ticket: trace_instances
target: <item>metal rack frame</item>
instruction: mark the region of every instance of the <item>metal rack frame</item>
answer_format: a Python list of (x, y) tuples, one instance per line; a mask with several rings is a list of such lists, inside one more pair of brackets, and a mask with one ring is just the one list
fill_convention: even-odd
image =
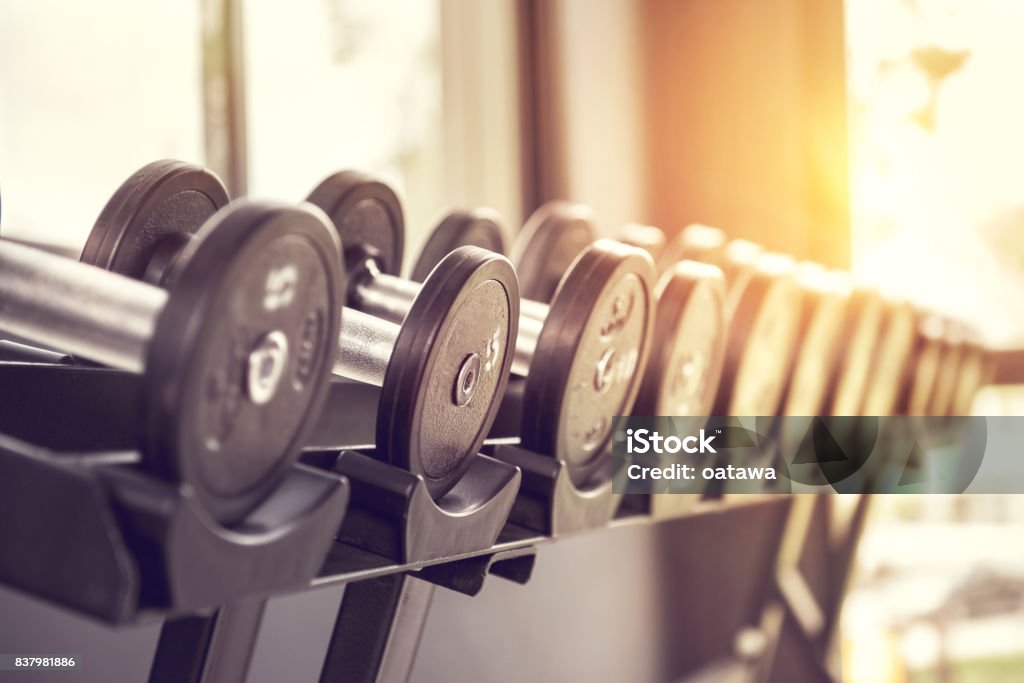
[[(139, 378), (119, 371), (54, 362), (17, 362), (0, 360), (0, 383), (9, 388), (0, 399), (0, 519), (23, 521), (0, 523), (0, 537), (7, 551), (0, 560), (0, 581), (113, 625), (164, 621), (150, 674), (150, 681), (244, 681), (268, 597), (334, 585), (347, 586), (325, 657), (321, 680), (399, 680), (409, 675), (435, 586), (475, 596), (490, 574), (521, 583), (529, 581), (537, 548), (569, 536), (609, 528), (662, 521), (635, 505), (617, 509), (609, 485), (581, 491), (570, 485), (560, 462), (507, 444), (491, 445), (467, 475), (467, 489), (455, 494), (464, 504), (469, 488), (483, 492), (470, 514), (458, 508), (460, 533), (453, 533), (446, 500), (434, 502), (411, 474), (343, 447), (310, 450), (268, 506), (261, 506), (245, 523), (264, 538), (250, 547), (203, 517), (183, 487), (174, 487), (139, 470), (133, 450)], [(342, 382), (333, 385), (329, 405), (345, 406), (346, 422), (372, 425), (375, 415), (374, 393), (362, 385)], [(711, 516), (744, 507), (758, 515), (762, 505), (791, 505), (789, 497), (753, 498), (748, 502), (703, 501), (686, 514)], [(853, 524), (846, 543), (817, 565), (841, 577), (847, 569), (861, 524)], [(827, 580), (828, 593), (802, 595), (831, 624), (838, 609), (841, 581)], [(773, 589), (767, 599), (795, 616), (807, 612), (785, 590)], [(823, 628), (800, 639), (801, 647), (812, 642), (822, 672), (829, 631)], [(98, 395), (105, 397), (101, 420), (90, 406)], [(357, 447), (366, 435), (355, 429), (348, 445)], [(824, 550), (802, 542), (805, 554)], [(325, 441), (344, 441), (337, 429)], [(813, 512), (828, 515), (827, 504)]]

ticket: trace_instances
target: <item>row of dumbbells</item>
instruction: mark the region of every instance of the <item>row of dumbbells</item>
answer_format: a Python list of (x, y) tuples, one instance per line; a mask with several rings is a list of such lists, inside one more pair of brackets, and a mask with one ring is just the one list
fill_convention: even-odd
[[(629, 224), (616, 231), (614, 240), (644, 249), (653, 257), (662, 279), (657, 289), (659, 333), (647, 372), (649, 392), (644, 392), (633, 410), (636, 415), (913, 415), (946, 416), (970, 414), (976, 392), (991, 379), (994, 359), (975, 331), (953, 318), (929, 311), (860, 283), (847, 273), (770, 251), (752, 241), (729, 238), (722, 229), (690, 224), (669, 242), (664, 232), (652, 226)], [(598, 239), (592, 212), (584, 206), (552, 201), (532, 215), (511, 249), (524, 298), (549, 300), (578, 253)], [(495, 251), (504, 249), (498, 222), (479, 220), (470, 234), (444, 240), (446, 246), (477, 244)], [(416, 267), (422, 272), (431, 261), (424, 262), (425, 253)]]
[[(621, 240), (646, 246), (662, 264), (690, 258), (719, 265), (727, 277), (729, 306), (736, 323), (753, 329), (765, 325), (763, 355), (753, 364), (767, 366), (773, 357), (784, 380), (748, 395), (751, 402), (717, 403), (716, 414), (741, 415), (917, 415), (940, 416), (969, 415), (978, 389), (991, 380), (994, 367), (992, 353), (968, 325), (855, 281), (848, 273), (827, 269), (817, 264), (766, 251), (761, 245), (745, 240), (729, 240), (722, 230), (692, 224), (668, 244), (649, 228), (623, 228)], [(737, 330), (742, 345), (732, 353), (758, 353), (749, 347), (750, 335)]]
[[(974, 395), (966, 374), (970, 344), (931, 336), (913, 309), (851, 286), (847, 279), (694, 225), (669, 244), (655, 228), (624, 227), (617, 241), (596, 239), (595, 223), (585, 207), (548, 203), (530, 217), (506, 260), (500, 220), (487, 211), (452, 211), (432, 231), (408, 277), (401, 277), (405, 227), (401, 203), (386, 183), (348, 171), (329, 176), (299, 205), (229, 199), (221, 182), (206, 169), (166, 160), (144, 167), (115, 191), (90, 234), (78, 263), (24, 245), (0, 241), (0, 330), (10, 338), (57, 349), (77, 358), (144, 375), (145, 403), (140, 431), (141, 464), (158, 476), (189, 483), (212, 514), (226, 524), (239, 519), (273, 490), (307, 443), (331, 378), (380, 386), (375, 445), (378, 457), (423, 476), (433, 496), (443, 496), (463, 474), (497, 421), (512, 425), (522, 447), (563, 460), (575, 484), (584, 486), (606, 467), (614, 415), (890, 414), (953, 405), (937, 394)], [(958, 349), (957, 376), (942, 380), (953, 347)]]
[(550, 303), (521, 300), (516, 273), (506, 257), (478, 247), (438, 246), (446, 240), (460, 239), (479, 222), (479, 214), (452, 213), (439, 227), (420, 261), (437, 260), (414, 278), (399, 277), (404, 241), (404, 214), (395, 193), (385, 184), (357, 173), (341, 172), (322, 181), (302, 204), (290, 205), (244, 200), (230, 202), (222, 183), (205, 168), (166, 160), (141, 168), (114, 193), (91, 231), (78, 262), (12, 241), (0, 242), (0, 328), (8, 339), (56, 350), (85, 361), (143, 375), (144, 401), (140, 438), (141, 465), (158, 476), (189, 484), (208, 510), (224, 524), (238, 520), (274, 490), (306, 444), (332, 376), (380, 386), (375, 452), (392, 464), (422, 475), (434, 497), (441, 497), (460, 478), (480, 448), (499, 412), (517, 417), (522, 446), (566, 461), (574, 480), (583, 485), (605, 461), (613, 416), (628, 413), (640, 388), (653, 334), (655, 271), (650, 257), (639, 249), (604, 240), (583, 250)]

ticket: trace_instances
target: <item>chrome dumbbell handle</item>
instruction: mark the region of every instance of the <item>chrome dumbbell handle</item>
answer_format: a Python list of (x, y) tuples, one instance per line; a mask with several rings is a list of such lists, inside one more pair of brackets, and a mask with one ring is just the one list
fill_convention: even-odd
[(169, 296), (164, 290), (90, 266), (19, 244), (3, 241), (0, 245), (0, 329), (17, 336), (115, 368), (139, 373), (143, 372), (149, 342), (153, 337), (157, 319)]
[(400, 325), (370, 314), (347, 307), (342, 311), (342, 321), (337, 353), (333, 369), (335, 374), (376, 386), (383, 386), (385, 376), (400, 330)]
[[(392, 323), (401, 323), (412, 302), (421, 289), (421, 284), (394, 276), (373, 272), (371, 277), (365, 278), (355, 287), (356, 303), (363, 312)], [(532, 361), (540, 333), (549, 310), (547, 304), (524, 300), (520, 302), (520, 315), (517, 339), (511, 371), (514, 375), (526, 376)], [(370, 323), (361, 321), (358, 325), (367, 327), (358, 334), (368, 336), (385, 334), (383, 329), (370, 329)], [(346, 308), (342, 326), (344, 336), (349, 313)]]

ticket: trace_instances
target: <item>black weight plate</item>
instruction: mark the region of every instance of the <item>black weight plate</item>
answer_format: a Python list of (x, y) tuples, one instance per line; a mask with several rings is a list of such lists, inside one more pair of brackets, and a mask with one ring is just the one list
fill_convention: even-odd
[(580, 253), (598, 237), (591, 210), (585, 206), (561, 201), (550, 201), (538, 208), (529, 218), (513, 244), (511, 256), (519, 277), (522, 298), (535, 301), (550, 302), (563, 276)]
[[(146, 424), (144, 452), (147, 463), (161, 473), (189, 483), (209, 511), (220, 521), (235, 521), (271, 492), (290, 468), (315, 421), (324, 398), (338, 338), (343, 282), (338, 239), (324, 215), (315, 209), (262, 203), (239, 203), (223, 209), (206, 224), (175, 264), (174, 289), (158, 320), (146, 362)], [(287, 349), (279, 374), (266, 356), (255, 356), (252, 351), (281, 336)], [(251, 375), (278, 378), (273, 394), (258, 401)]]
[(653, 286), (656, 276), (652, 260), (645, 252), (610, 240), (599, 240), (583, 251), (569, 269), (556, 292), (537, 342), (525, 385), (522, 420), (522, 443), (526, 448), (564, 460), (573, 482), (583, 486), (606, 460), (614, 416), (629, 415), (641, 382), (652, 342), (654, 314)]
[(366, 250), (372, 254), (381, 273), (396, 275), (400, 273), (404, 251), (404, 216), (401, 204), (395, 192), (385, 183), (367, 175), (353, 171), (343, 171), (328, 176), (310, 194), (307, 201), (319, 207), (330, 217), (341, 239), (343, 249), (348, 254), (356, 250)]
[(871, 375), (862, 409), (863, 416), (886, 416), (895, 414), (899, 407), (899, 400), (912, 360), (917, 320), (914, 310), (908, 303), (900, 301), (887, 302), (882, 331), (882, 336), (873, 360)]
[[(514, 269), (506, 258), (487, 250), (467, 245), (449, 254), (433, 269), (413, 303), (399, 333), (383, 385), (378, 412), (376, 446), (393, 464), (422, 475), (432, 496), (437, 498), (447, 492), (461, 477), (472, 462), (492, 424), (505, 391), (518, 330), (519, 293)], [(467, 386), (475, 387), (467, 402), (460, 406), (456, 393)], [(476, 354), (478, 365), (470, 359)]]
[(411, 272), (410, 279), (417, 282), (423, 282), (432, 270), (443, 258), (456, 249), (463, 246), (476, 246), (500, 254), (505, 254), (505, 242), (499, 218), (496, 212), (488, 209), (475, 209), (473, 210), (453, 210), (446, 215), (429, 235), (421, 248), (419, 256)]
[(89, 235), (81, 255), (82, 262), (137, 279), (159, 284), (159, 273), (147, 272), (154, 254), (166, 240), (195, 234), (214, 213), (229, 202), (228, 193), (218, 178), (204, 167), (175, 160), (162, 160), (148, 164), (128, 178), (117, 190), (102, 210)]
[(623, 226), (616, 233), (614, 239), (630, 246), (641, 248), (649, 253), (658, 267), (659, 272), (663, 272), (676, 263), (664, 263), (662, 259), (666, 256), (667, 240), (666, 235), (661, 229), (653, 226), (631, 223)]
[(877, 347), (882, 334), (885, 308), (882, 298), (874, 291), (854, 288), (850, 298), (846, 326), (843, 336), (843, 347), (842, 358), (829, 401), (827, 414), (838, 416), (861, 416), (868, 384), (872, 381)]
[(797, 279), (802, 291), (802, 307), (798, 337), (798, 351), (794, 360), (784, 398), (782, 413), (788, 416), (815, 416), (822, 415), (838, 365), (850, 291), (845, 282), (835, 273), (815, 264), (801, 263), (797, 270)]
[(801, 292), (794, 274), (794, 264), (788, 258), (772, 254), (759, 258), (752, 271), (730, 289), (730, 297), (734, 302), (721, 384), (715, 403), (714, 414), (724, 416), (774, 416), (779, 409), (796, 346), (801, 312)]
[(724, 277), (717, 267), (692, 261), (682, 261), (663, 275), (656, 287), (657, 306), (652, 349), (634, 408), (634, 413), (643, 416), (709, 416), (721, 374), (728, 323), (725, 307), (725, 292)]

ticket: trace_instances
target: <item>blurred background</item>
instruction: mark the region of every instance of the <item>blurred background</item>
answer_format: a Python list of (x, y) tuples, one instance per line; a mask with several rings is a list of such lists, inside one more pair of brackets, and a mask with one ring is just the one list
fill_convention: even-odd
[[(2, 0), (0, 12), (0, 233), (79, 249), (107, 197), (138, 166), (164, 156), (205, 163), (223, 177), (234, 194), (300, 200), (325, 174), (351, 167), (382, 176), (398, 188), (406, 205), (408, 258), (446, 206), (491, 206), (503, 214), (509, 235), (546, 199), (567, 198), (592, 205), (608, 233), (626, 221), (648, 222), (673, 234), (691, 222), (707, 223), (782, 251), (853, 271), (864, 282), (972, 323), (994, 348), (1024, 348), (1024, 91), (1017, 85), (1024, 62), (1024, 4), (1016, 0), (545, 0), (193, 0), (189, 2)], [(413, 680), (673, 680), (695, 675), (713, 662), (737, 657), (745, 626), (765, 619), (765, 579), (782, 536), (785, 501), (766, 501), (706, 520), (697, 517), (650, 528), (630, 528), (541, 548), (535, 579), (526, 588), (492, 581), (477, 599), (437, 592)], [(873, 502), (830, 657), (849, 681), (1024, 681), (1024, 500), (1010, 496), (878, 496)], [(155, 644), (156, 626), (118, 634), (0, 589), (0, 650), (49, 649), (86, 653), (89, 670), (112, 680), (142, 680)], [(341, 594), (333, 589), (271, 602), (250, 680), (314, 680)], [(1024, 414), (1024, 391), (1003, 385), (984, 390), (974, 404), (976, 415)]]

